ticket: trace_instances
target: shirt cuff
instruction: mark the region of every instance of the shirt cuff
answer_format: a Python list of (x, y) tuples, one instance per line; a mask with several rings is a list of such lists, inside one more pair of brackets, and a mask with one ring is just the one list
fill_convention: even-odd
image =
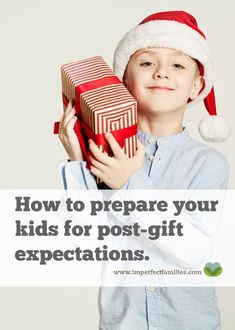
[(65, 190), (74, 189), (83, 189), (88, 190), (97, 189), (97, 186), (95, 178), (91, 173), (86, 167), (86, 162), (84, 161), (70, 161), (60, 165), (59, 168), (62, 184)]

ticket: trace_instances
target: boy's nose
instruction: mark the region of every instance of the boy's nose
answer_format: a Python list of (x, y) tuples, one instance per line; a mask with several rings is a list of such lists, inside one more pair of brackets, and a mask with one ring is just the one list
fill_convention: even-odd
[(159, 78), (162, 79), (166, 78), (167, 80), (169, 77), (169, 70), (165, 67), (167, 66), (159, 65), (156, 69), (153, 74), (153, 78), (156, 79), (158, 78), (159, 80)]

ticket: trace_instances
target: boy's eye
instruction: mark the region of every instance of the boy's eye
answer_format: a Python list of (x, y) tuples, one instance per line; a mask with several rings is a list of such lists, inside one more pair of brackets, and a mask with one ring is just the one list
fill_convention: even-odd
[(173, 64), (174, 67), (180, 69), (184, 69), (186, 68), (182, 65), (178, 63)]
[(153, 66), (154, 64), (155, 63), (148, 61), (144, 61), (146, 62), (143, 62), (139, 65), (145, 67)]

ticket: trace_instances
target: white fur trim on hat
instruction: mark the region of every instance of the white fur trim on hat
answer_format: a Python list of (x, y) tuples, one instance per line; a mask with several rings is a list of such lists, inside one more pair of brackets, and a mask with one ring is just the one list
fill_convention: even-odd
[(205, 117), (200, 121), (198, 129), (200, 134), (203, 139), (209, 142), (215, 142), (213, 143), (221, 142), (226, 141), (224, 140), (228, 139), (231, 134), (231, 130), (226, 121), (222, 116), (214, 115), (212, 116), (208, 115)]
[(195, 104), (204, 99), (209, 93), (213, 85), (212, 72), (212, 68), (209, 50), (205, 38), (196, 31), (185, 24), (169, 20), (156, 20), (154, 21), (150, 21), (146, 23), (138, 25), (128, 32), (120, 41), (115, 51), (114, 58), (114, 71), (121, 80), (122, 80), (128, 62), (132, 54), (141, 49), (153, 47), (171, 48), (182, 52), (199, 61), (204, 66), (204, 73), (205, 87), (195, 100), (189, 102), (188, 106)]

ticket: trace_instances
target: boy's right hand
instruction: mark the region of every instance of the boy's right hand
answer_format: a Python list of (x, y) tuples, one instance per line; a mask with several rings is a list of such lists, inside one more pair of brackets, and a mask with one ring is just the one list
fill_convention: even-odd
[(72, 105), (72, 104), (71, 100), (68, 104), (60, 121), (59, 130), (59, 137), (71, 161), (78, 160), (83, 160), (83, 157), (80, 145), (77, 137), (74, 130), (74, 126), (77, 120), (77, 118), (75, 115), (75, 109)]

